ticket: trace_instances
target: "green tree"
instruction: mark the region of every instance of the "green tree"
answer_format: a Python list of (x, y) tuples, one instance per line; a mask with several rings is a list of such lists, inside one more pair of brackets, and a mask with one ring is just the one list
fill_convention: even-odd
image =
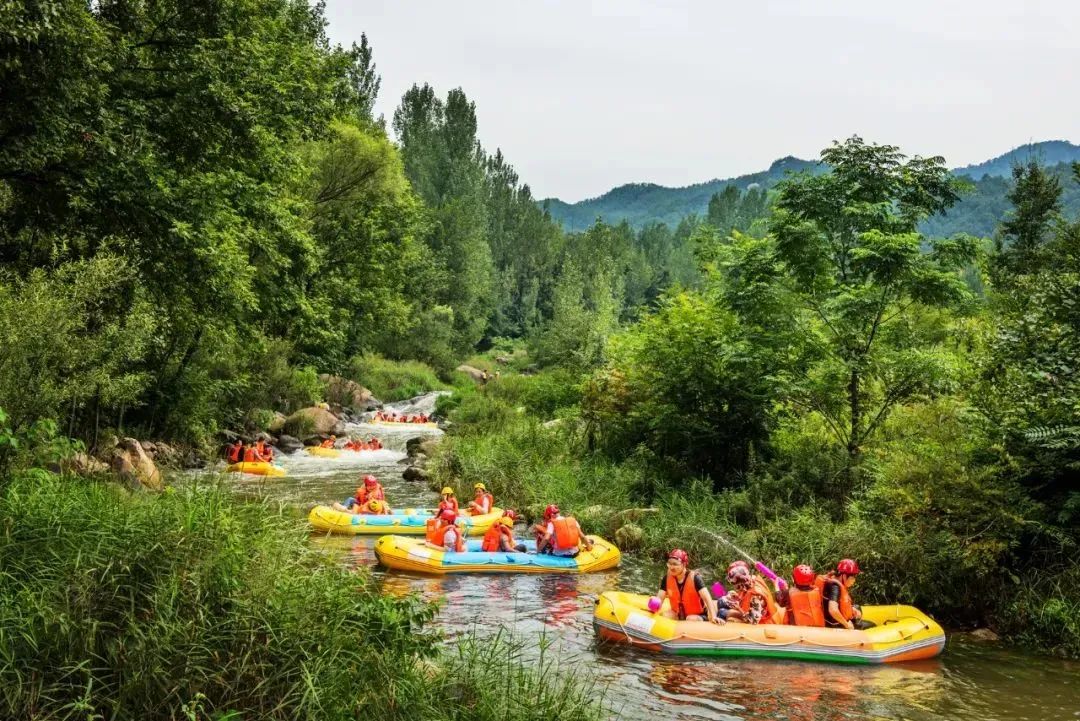
[(928, 242), (917, 230), (918, 222), (949, 207), (958, 198), (958, 186), (939, 157), (907, 159), (895, 146), (867, 144), (854, 136), (823, 151), (821, 160), (831, 168), (826, 174), (797, 176), (780, 183), (770, 226), (776, 254), (790, 288), (794, 309), (803, 323), (807, 350), (816, 360), (793, 386), (796, 401), (822, 414), (849, 456), (846, 493), (855, 481), (863, 447), (894, 406), (931, 389), (943, 374), (942, 360), (932, 351), (940, 330), (926, 328), (935, 308), (958, 306), (971, 297), (958, 271), (975, 256), (975, 241), (967, 237)]

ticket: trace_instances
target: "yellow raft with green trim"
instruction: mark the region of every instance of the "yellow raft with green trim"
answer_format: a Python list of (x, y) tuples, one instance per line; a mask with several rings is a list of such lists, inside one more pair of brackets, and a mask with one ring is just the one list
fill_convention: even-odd
[(242, 462), (229, 465), (225, 467), (226, 472), (243, 473), (257, 475), (277, 477), (285, 476), (287, 472), (284, 468), (267, 462), (260, 461), (258, 462)]
[(314, 456), (332, 458), (336, 458), (341, 455), (341, 451), (333, 448), (324, 448), (320, 446), (311, 446), (305, 448), (306, 452), (310, 455)]
[(524, 541), (526, 552), (481, 552), (482, 540), (467, 541), (465, 552), (449, 552), (433, 548), (422, 539), (387, 534), (378, 539), (375, 545), (375, 551), (381, 563), (392, 569), (435, 574), (469, 573), (586, 573), (606, 570), (616, 567), (620, 561), (620, 551), (616, 546), (598, 536), (588, 536), (594, 542), (591, 551), (582, 550), (576, 557), (563, 557), (535, 553), (535, 541)]
[[(404, 535), (426, 535), (426, 521), (434, 516), (434, 510), (409, 508), (397, 510), (390, 514), (354, 514), (337, 510), (326, 505), (317, 505), (309, 513), (308, 519), (312, 526), (319, 530), (346, 535), (383, 535), (389, 533)], [(494, 507), (490, 513), (476, 516), (458, 515), (458, 525), (464, 527), (466, 535), (483, 535), (503, 513), (502, 509)]]
[(902, 605), (862, 607), (863, 618), (877, 625), (867, 630), (854, 630), (767, 624), (752, 625), (731, 621), (720, 626), (706, 621), (677, 621), (660, 615), (669, 607), (666, 599), (658, 613), (648, 611), (648, 596), (618, 592), (603, 592), (598, 599), (594, 611), (594, 628), (600, 638), (663, 653), (685, 656), (726, 657), (765, 657), (864, 664), (892, 663), (932, 658), (942, 653), (946, 640), (944, 631), (934, 620), (916, 608)]

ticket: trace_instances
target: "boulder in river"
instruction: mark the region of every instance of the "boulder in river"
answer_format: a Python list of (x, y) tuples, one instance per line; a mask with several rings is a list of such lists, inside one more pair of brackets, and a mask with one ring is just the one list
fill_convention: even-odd
[(300, 440), (292, 436), (285, 434), (279, 436), (275, 445), (277, 449), (284, 453), (289, 454), (303, 449), (304, 445)]
[(123, 438), (112, 452), (110, 465), (114, 472), (134, 487), (139, 487), (160, 492), (164, 487), (162, 477), (153, 460), (147, 455), (139, 441), (133, 438)]
[(274, 412), (273, 418), (268, 425), (267, 430), (272, 433), (276, 433), (280, 432), (286, 423), (287, 417), (283, 414), (279, 412)]
[(109, 469), (108, 465), (84, 453), (77, 453), (58, 462), (49, 464), (48, 469), (53, 472), (82, 476), (98, 475), (106, 473)]
[(430, 475), (424, 470), (415, 466), (409, 466), (404, 471), (402, 475), (405, 481), (430, 481)]
[(319, 376), (319, 380), (326, 384), (326, 398), (329, 403), (361, 411), (371, 410), (378, 407), (379, 403), (373, 396), (370, 390), (351, 380), (332, 375), (323, 374)]
[(299, 409), (288, 417), (283, 427), (284, 431), (290, 435), (299, 436), (318, 434), (328, 434), (333, 432), (340, 422), (338, 417), (326, 410), (315, 406)]

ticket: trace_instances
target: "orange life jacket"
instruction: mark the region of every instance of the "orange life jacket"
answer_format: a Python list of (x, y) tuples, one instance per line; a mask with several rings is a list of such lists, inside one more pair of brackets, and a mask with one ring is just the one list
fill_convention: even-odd
[(484, 509), (480, 513), (490, 513), (494, 505), (493, 494), (485, 492), (477, 499), (474, 499), (476, 503)]
[(748, 614), (750, 610), (752, 597), (756, 595), (761, 596), (765, 602), (765, 611), (759, 623), (782, 624), (786, 615), (783, 608), (777, 604), (770, 590), (763, 579), (758, 576), (753, 576), (750, 588), (742, 592), (739, 599), (741, 609), (744, 614)]
[(557, 517), (552, 522), (554, 529), (554, 536), (552, 540), (554, 550), (561, 550), (578, 549), (580, 541), (580, 529), (576, 520), (572, 517)]
[(436, 515), (440, 514), (443, 510), (453, 510), (456, 515), (459, 510), (457, 499), (452, 497), (449, 501), (445, 500), (440, 501), (439, 505), (436, 512)]
[(821, 591), (816, 585), (805, 589), (794, 586), (789, 589), (788, 615), (790, 624), (800, 626), (823, 627), (825, 623)]
[(481, 550), (485, 552), (497, 552), (501, 550), (501, 538), (506, 537), (513, 544), (513, 534), (512, 530), (501, 523), (497, 522), (491, 526), (484, 536), (482, 541)]
[(355, 497), (358, 502), (363, 505), (372, 500), (376, 500), (385, 501), (385, 495), (381, 484), (377, 483), (370, 490), (366, 485), (360, 488)]
[[(824, 597), (824, 585), (827, 583), (832, 583), (839, 586), (839, 596), (838, 605), (841, 616), (848, 621), (854, 619), (854, 613), (853, 602), (847, 588), (838, 577), (829, 576), (823, 579), (820, 588)], [(823, 603), (823, 616), (828, 623), (836, 624), (828, 612)]]
[(256, 461), (269, 462), (272, 458), (272, 453), (264, 443), (257, 443), (254, 449)]
[[(444, 522), (440, 519), (436, 518), (427, 519), (426, 526), (426, 540), (433, 545), (440, 547), (445, 547), (445, 537), (449, 529), (456, 526)], [(464, 538), (464, 533), (461, 528), (456, 528), (456, 535), (455, 552), (463, 552), (465, 549)]]
[(321, 443), (321, 447), (323, 448), (332, 449), (334, 446), (334, 442), (328, 439), (326, 439)]
[(256, 454), (254, 447), (249, 447), (244, 450), (243, 458), (244, 462), (257, 462), (259, 459)]
[[(666, 579), (666, 585), (665, 589), (669, 602), (670, 608), (677, 614), (679, 619), (685, 619), (691, 615), (698, 615), (704, 617), (706, 614), (703, 602), (695, 586), (694, 578), (696, 571), (687, 571), (681, 590), (677, 580), (669, 574)], [(689, 591), (682, 592), (688, 587)]]
[(227, 460), (231, 463), (238, 463), (241, 459), (243, 451), (243, 445), (228, 445)]

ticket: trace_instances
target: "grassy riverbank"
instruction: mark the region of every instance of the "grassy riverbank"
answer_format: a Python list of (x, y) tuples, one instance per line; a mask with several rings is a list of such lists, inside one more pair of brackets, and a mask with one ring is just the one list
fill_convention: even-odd
[(430, 624), (437, 608), (412, 597), (383, 596), (369, 576), (347, 570), (307, 544), (309, 530), (293, 509), (266, 503), (239, 503), (217, 484), (186, 487), (157, 496), (132, 494), (108, 482), (66, 478), (33, 470), (17, 472), (0, 486), (0, 717), (26, 719), (215, 719), (532, 720), (601, 718), (595, 689), (566, 680), (550, 660), (523, 662), (520, 645), (508, 640), (443, 642)]
[(1080, 656), (1080, 567), (1067, 551), (1076, 545), (1039, 520), (1046, 511), (1028, 501), (1015, 485), (976, 461), (972, 438), (959, 409), (947, 400), (903, 407), (890, 419), (872, 459), (873, 478), (839, 510), (820, 490), (822, 482), (843, 460), (831, 457), (808, 423), (791, 423), (776, 435), (772, 457), (760, 459), (741, 485), (715, 493), (709, 480), (682, 477), (642, 446), (621, 460), (588, 448), (593, 429), (581, 414), (581, 387), (560, 371), (530, 377), (509, 375), (479, 390), (464, 382), (444, 405), (454, 425), (432, 465), (438, 484), (450, 483), (466, 494), (474, 481), (485, 481), (501, 504), (534, 510), (551, 501), (581, 518), (588, 531), (609, 535), (626, 521), (619, 510), (648, 506), (657, 510), (635, 519), (623, 536), (635, 550), (659, 561), (671, 547), (686, 547), (696, 564), (718, 579), (734, 553), (711, 534), (719, 533), (781, 570), (806, 561), (823, 570), (842, 557), (854, 555), (865, 569), (857, 588), (863, 602), (912, 602), (952, 626), (991, 626), (1013, 641), (1065, 656)]

